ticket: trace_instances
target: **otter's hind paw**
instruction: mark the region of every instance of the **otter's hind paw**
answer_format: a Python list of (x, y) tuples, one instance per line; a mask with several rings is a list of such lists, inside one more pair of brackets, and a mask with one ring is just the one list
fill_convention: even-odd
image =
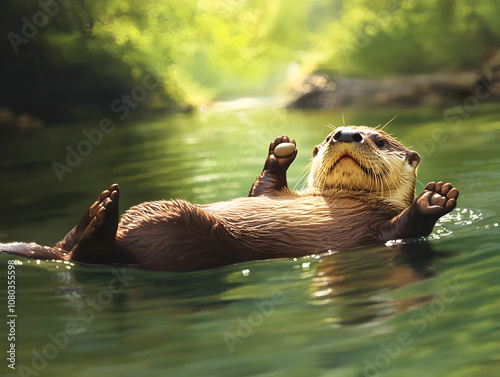
[(118, 225), (119, 217), (118, 203), (119, 199), (119, 188), (117, 184), (113, 184), (109, 189), (102, 192), (96, 202), (90, 207), (88, 212), (89, 220), (88, 225), (83, 229), (80, 237), (71, 252), (71, 258), (78, 261), (94, 263), (107, 263), (110, 259), (109, 253), (113, 248), (114, 241)]
[(456, 207), (457, 199), (459, 195), (459, 190), (455, 188), (454, 189), (450, 183), (437, 182), (439, 183), (431, 182), (426, 185), (423, 193), (418, 197), (416, 202), (418, 214), (429, 215), (438, 218), (452, 211)]

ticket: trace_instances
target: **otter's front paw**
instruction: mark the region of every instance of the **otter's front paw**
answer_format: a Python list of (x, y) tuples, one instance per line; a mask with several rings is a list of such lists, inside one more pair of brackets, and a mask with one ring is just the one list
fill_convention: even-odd
[(270, 143), (268, 157), (267, 157), (264, 169), (269, 171), (275, 173), (285, 172), (296, 157), (297, 153), (297, 148), (289, 155), (285, 157), (277, 157), (274, 152), (277, 146), (283, 143), (289, 143), (296, 144), (294, 140), (290, 139), (286, 136), (277, 137), (274, 141)]
[(449, 183), (437, 182), (439, 183), (431, 182), (426, 185), (423, 193), (417, 198), (416, 203), (417, 213), (424, 215), (429, 215), (436, 218), (436, 219), (452, 211), (456, 206), (457, 199), (460, 192)]

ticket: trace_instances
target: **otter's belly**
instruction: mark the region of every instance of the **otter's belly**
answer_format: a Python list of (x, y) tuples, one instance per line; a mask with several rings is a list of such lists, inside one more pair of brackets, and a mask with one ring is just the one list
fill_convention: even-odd
[(355, 200), (349, 199), (327, 200), (323, 197), (295, 197), (277, 198), (255, 197), (238, 199), (207, 205), (196, 205), (183, 201), (165, 201), (145, 203), (131, 208), (122, 218), (117, 232), (116, 243), (121, 249), (125, 250), (136, 263), (147, 268), (182, 271), (210, 268), (243, 261), (287, 257), (297, 257), (326, 251), (330, 249), (351, 248), (376, 242), (376, 237), (369, 228), (373, 224), (387, 219), (387, 215), (378, 212)]
[(308, 197), (270, 198), (265, 197), (241, 198), (230, 201), (203, 206), (208, 211), (224, 219), (228, 228), (239, 236), (238, 240), (242, 247), (252, 250), (253, 254), (263, 254), (262, 258), (281, 257), (292, 257), (318, 253), (333, 249), (340, 249), (356, 247), (373, 243), (377, 241), (376, 225), (391, 218), (391, 214), (369, 207), (364, 203), (349, 198), (329, 199), (318, 195)]

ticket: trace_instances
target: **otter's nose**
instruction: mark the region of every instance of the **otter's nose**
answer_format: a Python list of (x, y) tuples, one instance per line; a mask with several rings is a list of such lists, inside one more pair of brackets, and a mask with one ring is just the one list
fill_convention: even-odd
[(351, 130), (339, 130), (333, 137), (334, 141), (350, 142), (354, 142), (359, 143), (363, 141), (363, 138), (359, 132)]

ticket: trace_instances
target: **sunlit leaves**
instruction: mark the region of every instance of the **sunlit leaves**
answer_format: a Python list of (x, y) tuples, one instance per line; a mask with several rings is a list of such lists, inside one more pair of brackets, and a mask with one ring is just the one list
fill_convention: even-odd
[(125, 65), (114, 74), (131, 74), (126, 80), (140, 80), (149, 66), (161, 77), (163, 99), (197, 104), (215, 99), (274, 93), (287, 79), (287, 67), (293, 64), (295, 74), (306, 74), (318, 69), (325, 69), (342, 75), (373, 76), (449, 70), (476, 69), (490, 56), (500, 41), (500, 3), (484, 0), (478, 0), (473, 3), (463, 0), (315, 0), (311, 1), (263, 0), (153, 0), (141, 2), (136, 0), (109, 0), (101, 2), (82, 0), (64, 4), (64, 16), (54, 19), (44, 37), (66, 62), (77, 64), (96, 58), (108, 72), (114, 66)]

